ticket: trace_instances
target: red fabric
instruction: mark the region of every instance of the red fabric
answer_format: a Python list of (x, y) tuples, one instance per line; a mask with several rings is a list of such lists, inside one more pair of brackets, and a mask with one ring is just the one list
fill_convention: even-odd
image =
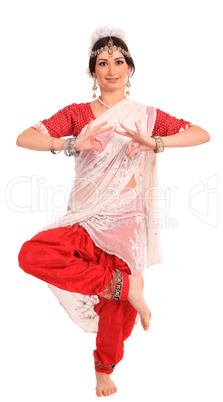
[[(103, 291), (112, 279), (112, 274), (115, 269), (131, 274), (131, 272), (126, 263), (115, 255), (111, 255), (97, 247), (85, 229), (77, 224), (70, 227), (61, 227), (47, 230), (39, 233), (30, 240), (24, 243), (19, 254), (19, 265), (25, 272), (46, 282), (65, 290), (86, 295), (97, 295)], [(123, 298), (128, 294), (128, 274), (124, 278)]]
[(173, 135), (177, 133), (178, 133), (181, 128), (186, 129), (187, 125), (190, 127), (193, 124), (189, 122), (182, 119), (177, 119), (176, 117), (172, 116), (167, 113), (162, 111), (159, 109), (157, 109), (157, 113), (155, 122), (154, 127), (152, 132), (152, 136), (166, 136)]
[(127, 300), (129, 292), (129, 284), (130, 286), (129, 281), (128, 274), (124, 271), (122, 271), (123, 283), (122, 289), (121, 300)]
[[(126, 300), (127, 300), (129, 291), (129, 280), (128, 275), (126, 272), (122, 271), (120, 276), (120, 271), (116, 269), (116, 270), (112, 272), (112, 280), (109, 282), (104, 290), (98, 294), (99, 296), (107, 299)], [(119, 297), (119, 290), (121, 286), (121, 297)], [(120, 284), (120, 280), (121, 278), (121, 282)], [(118, 290), (118, 295), (117, 293)]]
[(64, 108), (60, 110), (51, 117), (47, 119), (42, 120), (42, 122), (47, 129), (50, 136), (52, 137), (59, 138), (63, 136), (77, 136), (81, 131), (90, 121), (90, 120), (95, 119), (93, 112), (89, 103), (84, 103), (78, 104), (74, 103), (74, 104), (69, 105)]
[[(95, 118), (89, 102), (87, 103), (82, 103), (78, 104), (74, 103), (60, 110), (51, 117), (47, 119), (42, 120), (42, 122), (48, 131), (49, 135), (52, 137), (59, 138), (65, 136), (77, 136), (86, 125), (89, 124), (90, 120)], [(186, 129), (193, 124), (182, 119), (179, 119), (164, 112), (159, 109), (156, 109), (157, 113), (155, 122), (154, 127), (152, 132), (152, 136), (167, 136), (172, 135), (178, 133), (181, 128)]]
[[(94, 352), (95, 358), (102, 367), (108, 367), (112, 364), (116, 364), (123, 358), (123, 342), (131, 334), (136, 318), (136, 311), (127, 300), (129, 288), (129, 282), (128, 275), (132, 273), (126, 263), (115, 255), (111, 255), (105, 252), (95, 245), (86, 230), (77, 224), (71, 227), (61, 227), (40, 232), (31, 239), (23, 244), (19, 254), (19, 265), (25, 272), (53, 285), (66, 290), (79, 293), (86, 295), (96, 295), (104, 290), (111, 279), (113, 271), (117, 269), (123, 273), (123, 287), (121, 296), (121, 300), (108, 300), (99, 296), (99, 302), (95, 307), (95, 311), (99, 316), (99, 323), (96, 344), (97, 348)], [(112, 369), (101, 368), (96, 365), (95, 370), (111, 374)]]
[[(96, 344), (97, 349), (94, 352), (94, 357), (100, 364), (103, 368), (95, 364), (95, 371), (104, 372), (108, 374), (111, 374), (113, 370), (110, 366), (119, 363), (123, 357), (124, 353), (124, 341), (131, 335), (135, 322), (137, 313), (131, 304), (127, 301), (107, 300), (103, 298), (99, 298), (100, 302), (95, 306), (94, 310), (99, 316), (99, 323)], [(106, 370), (105, 367), (109, 367)]]
[[(99, 316), (99, 325), (96, 343), (97, 348), (94, 352), (95, 359), (102, 367), (95, 365), (97, 371), (109, 373), (113, 371), (110, 366), (116, 364), (123, 358), (123, 342), (130, 335), (135, 322), (136, 311), (127, 300), (129, 285), (128, 276), (131, 272), (127, 264), (116, 256), (108, 254), (96, 246), (84, 228), (78, 226), (72, 227), (63, 227), (40, 232), (29, 241), (24, 244), (19, 254), (19, 265), (26, 272), (46, 282), (63, 289), (87, 295), (97, 295), (105, 290), (112, 279), (114, 270), (119, 269), (123, 274), (123, 287), (120, 301), (107, 299), (99, 297), (100, 301), (94, 309)], [(95, 117), (89, 103), (72, 104), (59, 111), (50, 118), (42, 121), (50, 136), (59, 138), (63, 136), (77, 136), (86, 125)], [(181, 128), (186, 129), (191, 123), (174, 117), (158, 109), (152, 135), (166, 136), (178, 133)]]

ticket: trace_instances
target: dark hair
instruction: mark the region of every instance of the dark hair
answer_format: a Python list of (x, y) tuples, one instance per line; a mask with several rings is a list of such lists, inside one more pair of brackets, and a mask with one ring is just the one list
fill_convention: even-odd
[[(115, 46), (120, 47), (126, 51), (128, 52), (129, 51), (127, 46), (125, 42), (119, 38), (113, 36), (111, 37), (105, 37), (98, 40), (94, 45), (92, 49), (92, 51), (95, 51), (107, 45), (110, 38), (112, 39)], [(135, 70), (135, 65), (133, 60), (132, 57), (128, 57), (124, 55), (127, 65), (132, 67), (130, 75), (132, 76), (134, 74)], [(93, 57), (90, 57), (89, 62), (89, 69), (92, 76), (95, 71), (95, 67), (97, 56)]]

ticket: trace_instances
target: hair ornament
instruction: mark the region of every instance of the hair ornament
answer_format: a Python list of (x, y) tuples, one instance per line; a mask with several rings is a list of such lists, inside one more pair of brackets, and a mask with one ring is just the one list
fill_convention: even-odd
[[(92, 49), (95, 43), (100, 39), (106, 37), (110, 37), (111, 39), (111, 36), (116, 37), (123, 40), (126, 44), (127, 42), (127, 36), (125, 32), (120, 28), (112, 28), (107, 25), (108, 26), (104, 26), (96, 28), (94, 32), (93, 32), (91, 36), (91, 40), (89, 48), (89, 56), (94, 57), (101, 53), (105, 50), (108, 50), (109, 44), (103, 48), (99, 49), (95, 52), (92, 52)], [(122, 52), (124, 54), (122, 51), (126, 52), (122, 49), (112, 45), (113, 47), (113, 51), (117, 50)], [(128, 53), (127, 51), (125, 55), (130, 57), (129, 51)]]

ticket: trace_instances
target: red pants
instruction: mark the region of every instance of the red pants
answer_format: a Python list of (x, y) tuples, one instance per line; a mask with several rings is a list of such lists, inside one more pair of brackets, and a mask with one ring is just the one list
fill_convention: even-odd
[[(99, 316), (98, 332), (96, 342), (96, 350), (94, 351), (95, 367), (96, 371), (105, 372), (109, 374), (113, 371), (114, 367), (123, 357), (124, 340), (130, 336), (136, 319), (136, 311), (127, 300), (129, 285), (129, 280), (128, 276), (132, 273), (125, 262), (116, 256), (107, 253), (96, 246), (84, 228), (80, 226), (73, 226), (71, 227), (62, 227), (40, 232), (30, 240), (23, 244), (19, 254), (19, 265), (25, 272), (34, 276), (46, 282), (62, 289), (86, 295), (99, 295), (99, 302), (95, 307), (95, 311)], [(114, 296), (118, 300), (110, 299)]]

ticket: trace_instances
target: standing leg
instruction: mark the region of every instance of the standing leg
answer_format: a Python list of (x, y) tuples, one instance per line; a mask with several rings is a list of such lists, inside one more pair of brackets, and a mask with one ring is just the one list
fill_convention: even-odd
[(124, 354), (124, 342), (130, 335), (135, 324), (137, 312), (131, 304), (127, 301), (107, 300), (100, 298), (100, 302), (95, 308), (95, 310), (99, 316), (99, 320), (98, 331), (96, 341), (96, 346), (97, 348), (94, 352), (95, 366), (95, 370), (99, 372), (104, 372), (108, 374), (112, 373), (115, 367), (121, 360)]
[(94, 358), (96, 377), (97, 381), (96, 392), (97, 396), (106, 396), (116, 392), (116, 385), (111, 381), (110, 376), (118, 362), (123, 358), (124, 350), (124, 342), (130, 335), (135, 323), (137, 312), (127, 299), (129, 292), (129, 276), (131, 272), (127, 264), (116, 256), (111, 256), (107, 255), (107, 263), (117, 269), (113, 273), (113, 277), (111, 281), (107, 286), (104, 291), (99, 294), (99, 302), (94, 309), (99, 316), (98, 331), (96, 341), (96, 349), (94, 352)]
[(117, 390), (115, 384), (111, 381), (110, 376), (114, 369), (117, 363), (119, 363), (123, 357), (124, 353), (124, 341), (130, 336), (135, 323), (137, 312), (128, 301), (106, 300), (100, 297), (100, 303), (95, 307), (95, 311), (99, 314), (99, 323), (96, 341), (96, 349), (94, 352), (94, 358), (96, 377), (97, 381), (96, 392), (97, 396), (105, 396), (113, 394)]

